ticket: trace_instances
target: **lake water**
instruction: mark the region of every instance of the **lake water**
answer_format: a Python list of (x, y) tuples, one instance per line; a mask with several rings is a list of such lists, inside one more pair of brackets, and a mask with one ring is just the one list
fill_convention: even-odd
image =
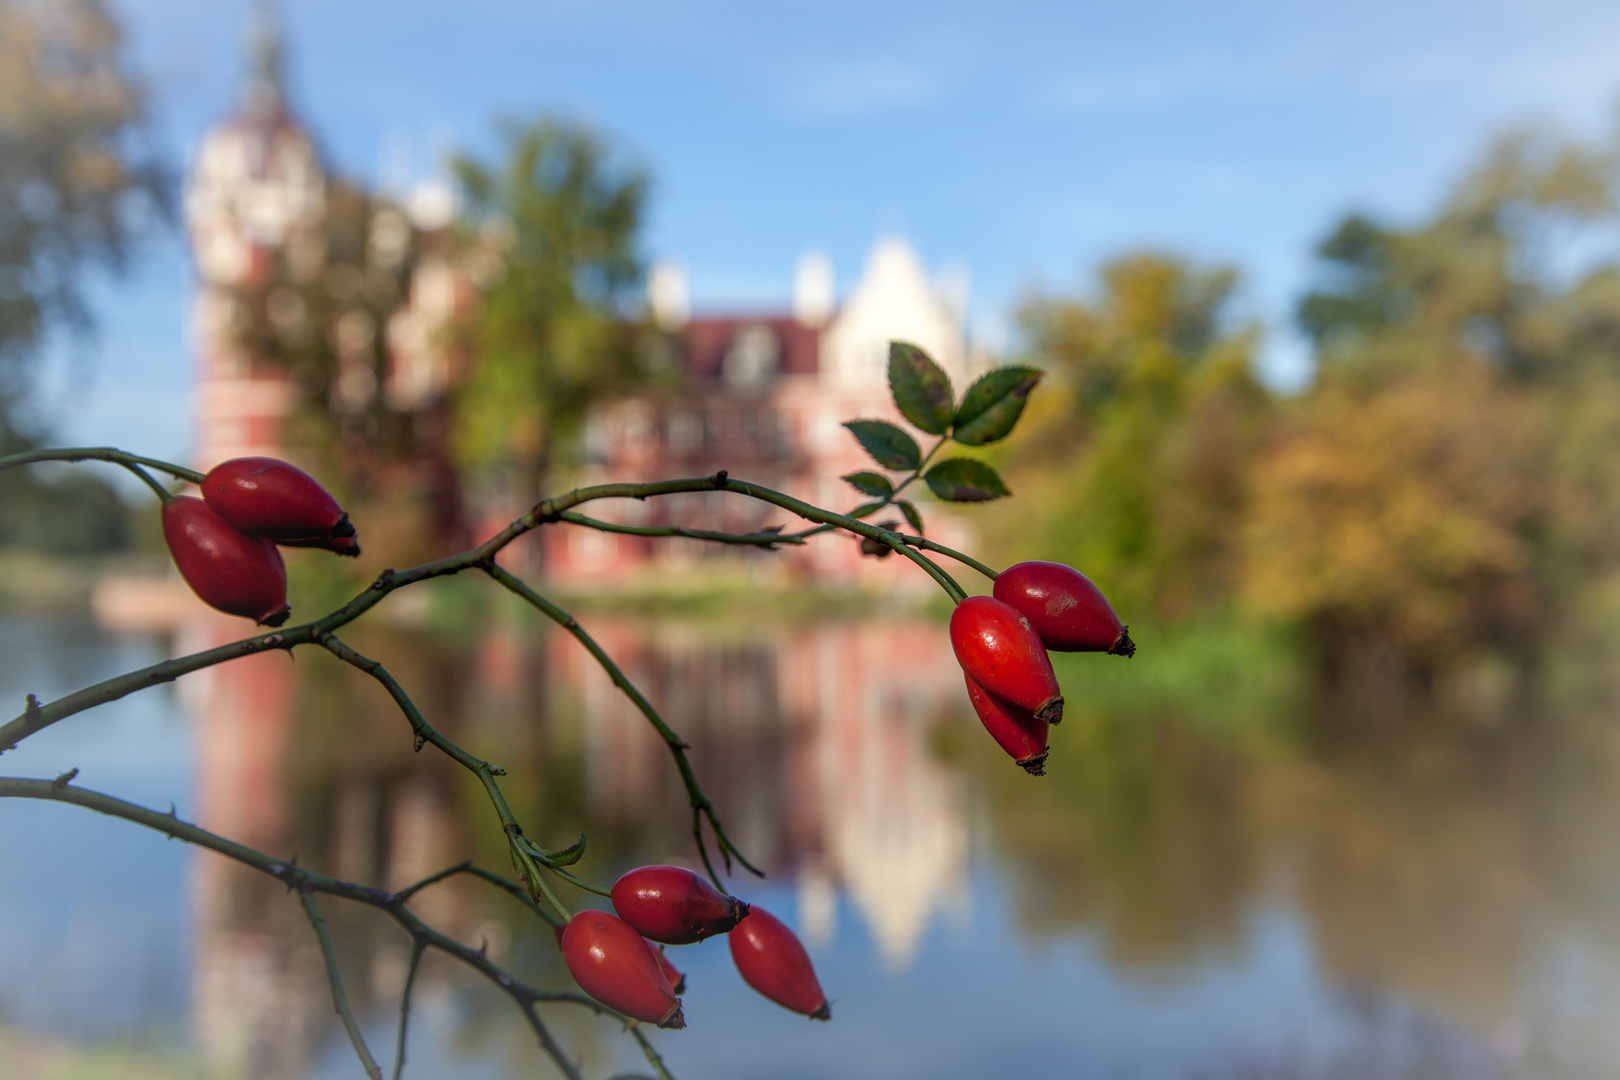
[[(755, 996), (736, 975), (723, 940), (674, 950), (688, 976), (687, 1031), (653, 1035), (677, 1078), (1105, 1078), (1596, 1077), (1620, 1074), (1620, 746), (1608, 705), (1504, 727), (1441, 725), (1328, 736), (1307, 717), (1251, 717), (1242, 695), (1191, 706), (1126, 708), (1131, 694), (1086, 692), (1112, 657), (1067, 657), (1060, 670), (1072, 704), (1044, 778), (1025, 777), (975, 726), (942, 627), (923, 619), (879, 618), (766, 630), (597, 617), (585, 621), (693, 748), (695, 769), (742, 848), (769, 873), (733, 878), (735, 892), (786, 919), (805, 940), (836, 1009), (832, 1024), (811, 1024)], [(284, 1078), (357, 1076), (302, 909), (281, 887), (203, 852), (75, 807), (12, 801), (0, 810), (0, 1072), (43, 1079), (93, 1059), (99, 1076)], [(68, 719), (3, 756), (0, 774), (50, 777), (77, 766), (78, 784), (150, 805), (340, 877), (394, 888), (466, 857), (507, 873), (499, 828), (477, 784), (430, 749), (413, 755), (408, 727), (374, 683), (307, 650), (239, 661)], [(590, 837), (583, 874), (603, 884), (640, 862), (694, 862), (682, 792), (664, 747), (571, 638), (528, 622), (497, 619), (489, 630), (458, 636), (357, 628), (350, 643), (387, 663), (441, 731), (510, 771), (502, 783), (527, 829), (547, 846)], [(442, 958), (429, 958), (418, 985), (406, 1077), (555, 1075), (504, 998)], [(18, 705), (229, 638), (230, 624), (203, 623), (170, 635), (113, 635), (72, 617), (0, 618), (0, 696)], [(542, 986), (568, 986), (549, 932), (507, 897), (465, 879), (422, 893), (417, 911)], [(408, 943), (383, 917), (326, 898), (347, 981), (373, 1049), (388, 1067)], [(614, 1026), (559, 1005), (543, 1013), (592, 1078), (647, 1067)], [(1146, 641), (1129, 677), (1152, 684), (1153, 647)]]

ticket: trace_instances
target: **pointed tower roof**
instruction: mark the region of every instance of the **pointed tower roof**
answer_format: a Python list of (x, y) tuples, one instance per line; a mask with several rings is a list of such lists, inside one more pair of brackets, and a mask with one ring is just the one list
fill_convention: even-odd
[(278, 12), (274, 0), (257, 0), (247, 35), (249, 61), (246, 76), (243, 109), (248, 115), (269, 115), (282, 113), (285, 109), (284, 58), (283, 39)]

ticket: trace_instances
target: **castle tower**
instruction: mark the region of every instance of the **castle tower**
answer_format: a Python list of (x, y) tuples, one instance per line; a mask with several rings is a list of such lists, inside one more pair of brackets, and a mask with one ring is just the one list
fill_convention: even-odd
[(294, 280), (319, 273), (323, 258), (322, 220), (326, 183), (313, 140), (287, 109), (282, 38), (273, 7), (263, 1), (256, 11), (249, 37), (250, 62), (242, 100), (233, 116), (206, 134), (185, 193), (185, 215), (200, 281), (193, 314), (193, 336), (198, 362), (198, 424), (195, 464), (205, 469), (227, 457), (279, 453), (281, 424), (295, 404), (294, 388), (284, 373), (271, 368), (238, 342), (238, 328), (246, 322), (246, 305), (280, 258)]

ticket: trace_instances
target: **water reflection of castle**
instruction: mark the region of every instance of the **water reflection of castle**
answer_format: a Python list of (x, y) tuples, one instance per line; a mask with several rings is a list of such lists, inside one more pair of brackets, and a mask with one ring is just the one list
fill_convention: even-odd
[[(835, 933), (833, 892), (846, 889), (887, 963), (904, 968), (936, 912), (966, 905), (967, 832), (959, 781), (933, 758), (928, 747), (933, 726), (956, 702), (953, 658), (940, 628), (927, 622), (818, 624), (747, 644), (727, 646), (678, 630), (648, 634), (628, 624), (598, 634), (633, 679), (668, 708), (670, 717), (687, 738), (742, 847), (776, 874), (791, 873), (800, 885), (801, 917), (809, 937), (826, 941)], [(557, 636), (549, 663), (580, 691), (587, 743), (588, 793), (597, 814), (605, 817), (656, 814), (681, 805), (682, 795), (663, 748), (639, 714), (570, 639)]]
[[(799, 923), (813, 944), (835, 935), (835, 896), (845, 891), (889, 967), (904, 968), (935, 918), (966, 909), (967, 828), (960, 779), (929, 753), (933, 725), (955, 702), (949, 648), (939, 628), (923, 621), (821, 624), (737, 642), (706, 637), (685, 628), (592, 622), (600, 641), (690, 743), (697, 774), (741, 844), (773, 877), (799, 883)], [(492, 826), (481, 805), (459, 800), (448, 761), (412, 753), (406, 724), (374, 686), (318, 655), (293, 661), (278, 655), (253, 657), (188, 678), (184, 699), (197, 727), (198, 819), (207, 827), (272, 852), (297, 852), (307, 865), (374, 884), (395, 887), (471, 855)], [(512, 770), (511, 784), (531, 791), (550, 780), (546, 760), (575, 752), (583, 782), (581, 817), (613, 832), (640, 837), (637, 849), (692, 861), (683, 792), (662, 742), (570, 636), (495, 628), (484, 633), (470, 651), (382, 634), (367, 646), (392, 665), (435, 722), (455, 737), (476, 740)], [(198, 1040), (216, 1063), (256, 1076), (295, 1075), (330, 1028), (319, 963), (301, 914), (280, 888), (201, 853), (194, 864), (194, 1020)], [(383, 1007), (400, 974), (403, 942), (358, 914), (327, 910), (344, 933), (351, 997)], [(421, 911), (467, 939), (509, 940), (492, 918), (500, 899), (450, 890), (423, 895)], [(231, 639), (238, 628), (220, 619), (190, 626), (179, 644), (188, 650)]]

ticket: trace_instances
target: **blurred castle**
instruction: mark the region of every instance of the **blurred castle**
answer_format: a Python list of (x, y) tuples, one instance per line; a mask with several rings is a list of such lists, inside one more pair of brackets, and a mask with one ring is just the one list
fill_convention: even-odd
[[(200, 281), (193, 319), (199, 381), (196, 465), (202, 469), (235, 455), (289, 455), (288, 423), (302, 402), (324, 392), (328, 410), (363, 440), (376, 438), (381, 414), (407, 437), (410, 469), (449, 476), (443, 436), (449, 396), (474, 359), (450, 355), (440, 329), (477, 302), (480, 265), (448, 242), (454, 202), (445, 190), (427, 191), (399, 206), (378, 198), (364, 203), (363, 242), (341, 259), (331, 250), (333, 189), (312, 138), (287, 106), (279, 29), (262, 8), (252, 35), (247, 90), (234, 116), (206, 134), (190, 179), (184, 208)], [(876, 243), (859, 283), (839, 305), (831, 261), (815, 252), (799, 260), (791, 312), (692, 316), (684, 271), (670, 262), (654, 266), (648, 285), (649, 315), (673, 343), (680, 390), (618, 401), (597, 411), (587, 423), (583, 483), (704, 475), (721, 468), (820, 505), (845, 508), (861, 500), (839, 477), (870, 465), (840, 422), (861, 415), (900, 420), (886, 389), (887, 345), (892, 338), (912, 341), (928, 350), (961, 387), (972, 374), (964, 331), (965, 289), (937, 286), (904, 240), (893, 236)], [(546, 570), (576, 580), (614, 579), (654, 559), (680, 564), (715, 553), (637, 537), (571, 529), (546, 531)], [(716, 494), (611, 506), (621, 521), (748, 531), (784, 515), (748, 500)], [(786, 556), (817, 576), (891, 575), (861, 558), (848, 538), (826, 538)], [(324, 324), (335, 365), (323, 373), (274, 356), (243, 329), (261, 323), (271, 344)], [(448, 515), (480, 535), (523, 509), (514, 505), (463, 506), (454, 479), (440, 485)], [(952, 520), (943, 515), (929, 526), (947, 542), (962, 540)], [(397, 301), (381, 310), (366, 299), (391, 290)], [(314, 319), (316, 303), (331, 306), (323, 320)]]
[[(721, 468), (820, 506), (840, 509), (863, 500), (840, 477), (873, 466), (841, 423), (862, 415), (904, 423), (891, 401), (887, 381), (888, 343), (895, 338), (919, 344), (938, 360), (959, 387), (966, 384), (969, 366), (960, 307), (941, 295), (904, 239), (880, 239), (869, 256), (863, 277), (841, 307), (836, 306), (832, 262), (817, 252), (802, 257), (797, 268), (791, 313), (689, 317), (684, 272), (670, 263), (653, 267), (648, 296), (654, 321), (674, 334), (684, 377), (682, 391), (674, 396), (632, 398), (598, 410), (587, 427), (583, 483), (705, 475)], [(650, 558), (679, 562), (698, 553), (660, 540), (575, 529), (550, 533), (547, 564), (587, 579), (613, 577)], [(749, 531), (784, 518), (781, 512), (749, 500), (714, 493), (613, 505), (619, 520), (646, 525), (680, 524), (729, 531)], [(830, 537), (787, 556), (821, 577), (849, 577), (863, 570), (856, 546), (844, 538)], [(952, 531), (953, 521), (941, 516), (933, 529)]]

